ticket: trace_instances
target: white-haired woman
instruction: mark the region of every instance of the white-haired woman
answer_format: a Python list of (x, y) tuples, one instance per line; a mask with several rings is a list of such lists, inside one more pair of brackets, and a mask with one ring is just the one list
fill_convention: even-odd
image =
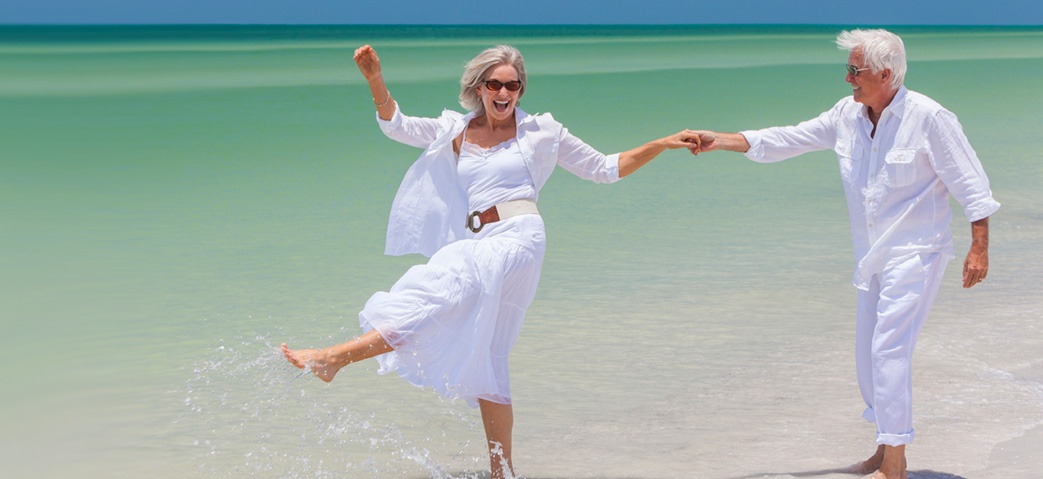
[(309, 369), (324, 381), (331, 381), (342, 366), (376, 356), (384, 373), (394, 371), (413, 384), (432, 388), (448, 397), (461, 397), (481, 412), (489, 447), (492, 478), (512, 477), (511, 440), (513, 422), (507, 358), (537, 287), (545, 251), (544, 225), (536, 207), (537, 195), (556, 165), (593, 182), (610, 183), (637, 170), (666, 149), (688, 148), (697, 152), (698, 137), (686, 130), (616, 155), (603, 155), (577, 138), (548, 114), (531, 115), (516, 107), (528, 83), (522, 54), (510, 46), (498, 46), (484, 51), (468, 63), (461, 80), (460, 104), (470, 113), (446, 111), (437, 119), (404, 116), (385, 85), (378, 55), (368, 44), (356, 50), (354, 59), (369, 84), (382, 131), (390, 138), (425, 150), (407, 173), (394, 200), (387, 233), (386, 254), (420, 253), (430, 257), (429, 263), (412, 267), (389, 291), (374, 294), (359, 315), (364, 334), (348, 342), (322, 349), (291, 350), (284, 343), (281, 350), (293, 365)]

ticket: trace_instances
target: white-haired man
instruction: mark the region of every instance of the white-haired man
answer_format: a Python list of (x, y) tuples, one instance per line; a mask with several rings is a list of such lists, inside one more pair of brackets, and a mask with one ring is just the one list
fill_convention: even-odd
[(755, 162), (777, 162), (814, 150), (833, 149), (837, 154), (849, 209), (856, 264), (853, 282), (858, 289), (856, 359), (859, 387), (867, 407), (862, 416), (877, 424), (877, 450), (871, 458), (853, 467), (852, 471), (888, 479), (906, 478), (905, 445), (913, 441), (910, 362), (916, 339), (936, 295), (947, 262), (953, 255), (948, 196), (956, 197), (971, 224), (972, 242), (964, 263), (962, 287), (969, 288), (984, 280), (988, 271), (988, 217), (1001, 207), (992, 197), (987, 178), (956, 117), (933, 100), (903, 87), (906, 64), (904, 45), (899, 36), (884, 30), (851, 30), (837, 35), (836, 44), (849, 52), (846, 80), (854, 92), (818, 117), (793, 126), (734, 133), (702, 132), (702, 147), (692, 149), (694, 153), (716, 150), (739, 151)]

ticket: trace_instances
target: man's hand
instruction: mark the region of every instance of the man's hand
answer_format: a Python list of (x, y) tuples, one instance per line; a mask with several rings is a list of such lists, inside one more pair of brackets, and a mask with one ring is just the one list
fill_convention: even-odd
[(970, 288), (980, 283), (986, 278), (989, 266), (988, 255), (988, 218), (984, 218), (972, 223), (972, 243), (970, 249), (964, 263), (963, 272), (963, 288)]

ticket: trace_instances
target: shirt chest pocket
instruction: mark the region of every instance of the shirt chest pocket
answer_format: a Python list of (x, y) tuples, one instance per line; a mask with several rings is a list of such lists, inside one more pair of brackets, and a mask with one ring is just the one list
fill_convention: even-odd
[(917, 149), (893, 149), (886, 154), (885, 158), (886, 184), (890, 187), (903, 187), (908, 186), (914, 183), (916, 179), (916, 164), (915, 160), (917, 155)]
[(863, 149), (861, 145), (847, 140), (838, 140), (835, 146), (834, 150), (838, 158), (841, 175), (844, 181), (853, 182), (858, 179), (862, 159)]

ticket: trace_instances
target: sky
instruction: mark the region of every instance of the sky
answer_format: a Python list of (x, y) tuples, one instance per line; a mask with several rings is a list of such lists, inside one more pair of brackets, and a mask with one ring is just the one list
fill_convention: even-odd
[(52, 0), (0, 0), (0, 24), (814, 24), (849, 25), (1043, 25), (1043, 0), (884, 0), (866, 1), (836, 0), (429, 0)]

